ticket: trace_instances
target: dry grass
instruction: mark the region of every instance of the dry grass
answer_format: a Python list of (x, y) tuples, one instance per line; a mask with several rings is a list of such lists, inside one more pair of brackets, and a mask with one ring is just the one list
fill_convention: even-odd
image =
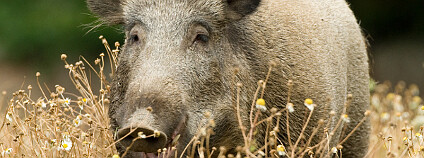
[[(6, 101), (6, 92), (0, 97), (0, 107), (8, 107), (1, 116), (0, 137), (0, 147), (1, 157), (119, 157), (115, 145), (115, 129), (110, 129), (107, 109), (109, 102), (108, 98), (110, 91), (110, 77), (105, 72), (105, 67), (110, 65), (112, 76), (116, 67), (119, 44), (115, 44), (116, 48), (112, 50), (104, 38), (100, 37), (106, 49), (107, 57), (102, 53), (93, 65), (83, 58), (74, 64), (69, 64), (66, 60), (66, 55), (61, 56), (71, 81), (79, 93), (77, 94), (67, 93), (64, 87), (57, 85), (53, 91), (42, 85), (38, 80), (40, 73), (36, 73), (38, 86), (29, 86), (12, 94), (11, 99)], [(161, 157), (183, 157), (182, 153), (188, 157), (211, 157), (215, 152), (220, 157), (301, 157), (305, 156), (316, 157), (343, 157), (341, 151), (343, 144), (355, 130), (351, 131), (347, 137), (343, 139), (335, 146), (330, 146), (329, 141), (337, 129), (344, 128), (343, 124), (352, 118), (342, 113), (335, 129), (330, 130), (329, 125), (324, 119), (330, 119), (337, 116), (335, 112), (330, 112), (329, 118), (320, 119), (318, 126), (313, 128), (312, 134), (307, 138), (298, 137), (295, 142), (289, 141), (287, 146), (282, 145), (284, 140), (280, 140), (277, 135), (280, 124), (286, 124), (287, 130), (291, 127), (288, 121), (293, 105), (290, 100), (292, 82), (288, 81), (289, 90), (286, 107), (276, 107), (269, 109), (265, 109), (263, 97), (268, 79), (275, 64), (271, 63), (269, 70), (263, 81), (258, 81), (257, 91), (253, 97), (248, 125), (243, 125), (240, 114), (239, 93), (243, 87), (239, 82), (236, 86), (235, 107), (245, 144), (236, 148), (237, 153), (226, 153), (225, 147), (210, 147), (209, 140), (216, 123), (212, 120), (200, 129), (183, 151), (177, 151), (172, 147), (159, 150), (156, 156)], [(360, 121), (358, 128), (369, 116), (373, 126), (370, 149), (366, 156), (370, 157), (422, 157), (423, 145), (423, 129), (422, 124), (424, 120), (421, 103), (416, 86), (406, 88), (404, 83), (399, 84), (393, 88), (387, 82), (376, 86), (371, 97), (372, 103), (371, 108)], [(316, 106), (312, 100), (305, 98), (305, 107), (309, 112), (302, 129), (299, 129), (303, 135)], [(265, 124), (266, 135), (263, 141), (266, 145), (258, 146), (255, 132), (260, 124)], [(100, 89), (92, 90), (91, 79), (95, 76), (99, 81)], [(42, 91), (43, 96), (31, 96), (32, 89), (36, 87)], [(342, 111), (345, 112), (349, 106), (353, 96), (349, 96)], [(146, 136), (139, 132), (139, 136), (133, 140), (155, 137), (155, 134)], [(276, 117), (278, 121), (284, 114), (287, 121), (275, 122), (271, 120)], [(311, 143), (313, 137), (322, 138), (318, 144)], [(259, 115), (265, 112), (270, 113), (269, 117), (264, 118)], [(209, 118), (210, 114), (206, 112), (205, 117)], [(1, 105), (7, 102), (7, 106)], [(292, 136), (287, 133), (288, 138)], [(172, 144), (176, 145), (177, 141)]]

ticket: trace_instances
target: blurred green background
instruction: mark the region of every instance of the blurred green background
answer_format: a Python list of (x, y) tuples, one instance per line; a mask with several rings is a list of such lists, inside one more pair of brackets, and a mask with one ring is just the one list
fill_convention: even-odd
[(0, 30), (0, 61), (18, 64), (25, 64), (43, 71), (52, 71), (51, 67), (61, 63), (57, 62), (61, 53), (68, 53), (70, 58), (82, 55), (91, 57), (104, 50), (98, 37), (101, 33), (111, 40), (120, 40), (124, 38), (121, 34), (119, 28), (104, 27), (88, 32), (91, 28), (92, 22), (96, 20), (86, 7), (85, 1), (81, 0), (44, 0), (38, 1), (20, 0), (14, 1), (3, 1), (0, 6), (0, 17), (1, 21)]
[[(122, 43), (124, 36), (120, 30), (119, 26), (113, 27), (102, 27), (90, 32), (90, 26), (96, 19), (87, 8), (84, 0), (42, 0), (38, 1), (22, 0), (1, 1), (0, 8), (0, 83), (0, 90), (15, 88), (20, 85), (13, 86), (12, 82), (22, 82), (24, 75), (33, 78), (36, 71), (41, 71), (47, 81), (56, 81), (62, 79), (57, 77), (59, 73), (66, 74), (63, 68), (63, 64), (60, 60), (60, 54), (67, 53), (70, 61), (75, 62), (80, 54), (93, 61), (99, 53), (105, 50), (99, 39), (99, 35), (104, 35), (110, 43), (117, 41)], [(348, 0), (370, 44), (371, 74), (377, 81), (390, 80), (394, 82), (404, 80), (408, 83), (415, 83), (423, 87), (424, 83), (424, 0), (419, 0)]]

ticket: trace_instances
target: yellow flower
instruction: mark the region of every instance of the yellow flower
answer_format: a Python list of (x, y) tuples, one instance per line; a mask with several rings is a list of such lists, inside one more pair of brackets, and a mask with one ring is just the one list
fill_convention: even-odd
[(386, 99), (389, 100), (393, 100), (395, 98), (395, 94), (393, 93), (389, 93), (388, 95), (387, 93)]
[(343, 114), (345, 115), (342, 115), (342, 118), (344, 122), (349, 123), (350, 121), (350, 119), (347, 114)]
[(416, 133), (415, 136), (419, 138), (422, 138), (422, 135), (420, 133)]
[(305, 98), (304, 104), (308, 109), (312, 111), (314, 109), (315, 105), (315, 103), (314, 105), (312, 99), (307, 98), (306, 100)]
[(112, 156), (112, 158), (120, 158), (120, 156), (115, 154), (115, 155)]
[(313, 104), (313, 100), (308, 98), (304, 100), (306, 101), (303, 103), (308, 104)]
[(87, 98), (83, 98), (82, 101), (85, 103), (87, 103)]
[(285, 151), (286, 151), (284, 146), (282, 145), (278, 145), (277, 147), (277, 151), (280, 156), (285, 156), (286, 155)]
[(263, 112), (265, 112), (267, 109), (265, 105), (265, 100), (261, 98), (259, 99), (257, 99), (256, 104), (256, 108), (262, 111)]
[(414, 96), (412, 100), (414, 100), (412, 101), (418, 104), (421, 103), (422, 99), (418, 96)]

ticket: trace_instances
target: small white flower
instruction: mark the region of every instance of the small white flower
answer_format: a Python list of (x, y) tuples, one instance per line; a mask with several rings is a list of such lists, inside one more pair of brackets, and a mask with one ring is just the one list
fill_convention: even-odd
[(256, 108), (263, 112), (266, 112), (267, 108), (265, 106), (261, 105), (256, 105)]
[(264, 152), (260, 150), (259, 152), (258, 150), (258, 154), (262, 156), (265, 156), (265, 153)]
[(12, 113), (10, 112), (9, 111), (6, 115), (6, 119), (10, 120), (8, 121), (10, 122), (14, 121), (12, 119)]
[(423, 137), (420, 133), (416, 133), (415, 135), (418, 139), (422, 139)]
[(56, 139), (52, 139), (50, 142), (50, 144), (54, 146), (56, 143)]
[(409, 143), (409, 139), (407, 137), (403, 137), (404, 144), (405, 143)]
[(69, 98), (65, 98), (64, 100), (64, 104), (65, 106), (69, 106), (71, 102), (71, 99)]
[(11, 148), (10, 148), (6, 149), (6, 150), (2, 152), (2, 156), (9, 155), (13, 152), (13, 149)]
[(338, 150), (337, 149), (336, 147), (332, 147), (331, 152), (335, 154), (336, 154)]
[(52, 107), (54, 107), (56, 104), (52, 101), (48, 101), (49, 105)]
[(288, 103), (287, 108), (290, 113), (294, 112), (294, 107), (292, 103)]
[(79, 116), (78, 118), (77, 116), (77, 118), (73, 120), (74, 126), (77, 127), (81, 125), (82, 121)]
[(312, 111), (313, 109), (314, 111), (315, 104), (305, 104), (305, 105), (308, 109)]
[(146, 136), (143, 132), (139, 132), (137, 133), (140, 138), (145, 139), (146, 137)]
[(343, 114), (345, 115), (342, 115), (342, 118), (344, 122), (349, 123), (350, 121), (350, 119), (347, 114)]
[(42, 108), (46, 108), (47, 106), (47, 104), (43, 101), (41, 101), (41, 106)]
[(373, 106), (378, 107), (380, 104), (380, 100), (378, 96), (379, 95), (373, 95), (371, 99), (371, 102)]
[(62, 140), (62, 142), (58, 149), (60, 150), (64, 150), (69, 151), (72, 147), (72, 141), (69, 139), (66, 139)]
[(390, 114), (389, 114), (386, 112), (382, 113), (381, 112), (380, 117), (382, 122), (388, 121), (390, 118)]
[(285, 156), (286, 155), (286, 151), (284, 146), (282, 145), (278, 145), (277, 147), (277, 151), (280, 156)]

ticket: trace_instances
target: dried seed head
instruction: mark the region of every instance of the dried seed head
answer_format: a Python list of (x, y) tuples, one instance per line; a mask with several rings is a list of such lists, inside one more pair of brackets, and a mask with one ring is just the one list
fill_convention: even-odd
[(293, 81), (292, 80), (288, 80), (287, 84), (288, 86), (292, 86), (293, 85)]
[(243, 147), (239, 146), (237, 146), (236, 149), (237, 152), (241, 152), (243, 149)]
[(204, 116), (206, 117), (204, 118), (210, 118), (211, 114), (210, 112), (205, 112)]
[(368, 116), (372, 113), (371, 112), (370, 110), (365, 110), (367, 111), (363, 114), (366, 116)]
[(147, 111), (152, 112), (153, 111), (152, 106), (151, 108), (150, 106), (146, 108)]
[(244, 85), (242, 83), (238, 82), (237, 85), (237, 87), (242, 87)]
[(209, 124), (211, 127), (215, 127), (216, 125), (214, 120), (212, 119), (209, 120)]
[(281, 112), (278, 112), (274, 115), (279, 116), (283, 115), (282, 114)]
[(224, 146), (220, 146), (219, 149), (221, 152), (225, 153), (226, 152), (226, 148)]
[(36, 72), (36, 77), (39, 77), (41, 75), (40, 72)]
[(403, 132), (407, 131), (406, 130), (406, 128), (404, 127), (400, 130)]
[(61, 54), (61, 60), (66, 60), (67, 56), (66, 54)]
[(277, 133), (280, 131), (278, 127), (274, 127), (273, 130), (276, 134)]
[(348, 100), (352, 99), (353, 95), (352, 94), (348, 94), (347, 97)]
[(262, 86), (264, 81), (263, 80), (259, 80), (258, 82), (258, 86)]
[(233, 71), (234, 71), (234, 74), (238, 74), (238, 73), (240, 69), (237, 67), (235, 67)]
[(269, 62), (269, 66), (272, 67), (274, 67), (278, 64), (273, 60)]
[(274, 107), (273, 108), (272, 107), (270, 111), (272, 112), (270, 113), (275, 113), (279, 110), (278, 109)]
[(157, 138), (160, 136), (160, 132), (156, 130), (154, 132), (154, 137)]
[(119, 47), (120, 45), (120, 43), (119, 42), (115, 42), (115, 47)]
[(109, 99), (104, 99), (104, 104), (107, 105), (111, 102), (110, 101)]
[(95, 65), (98, 65), (100, 63), (100, 59), (98, 58), (94, 61)]
[(319, 125), (322, 125), (326, 122), (322, 119), (320, 119), (318, 122)]
[(308, 153), (308, 155), (312, 157), (314, 153), (312, 150), (309, 150)]

